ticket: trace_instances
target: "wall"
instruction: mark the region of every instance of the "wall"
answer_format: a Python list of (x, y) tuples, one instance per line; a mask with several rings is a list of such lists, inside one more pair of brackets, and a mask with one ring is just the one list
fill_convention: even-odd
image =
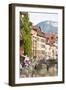
[[(9, 41), (8, 37), (9, 39), (8, 32), (8, 4), (11, 3), (25, 3), (38, 4), (42, 4), (47, 5), (45, 4), (52, 5), (64, 5), (66, 8), (66, 0), (0, 0), (0, 90), (2, 89), (3, 90), (23, 90), (21, 89), (26, 90), (34, 90), (34, 88), (37, 90), (45, 90), (43, 89), (50, 90), (65, 90), (66, 84), (60, 84), (56, 85), (58, 84), (52, 85), (47, 85), (33, 86), (27, 87), (29, 86), (23, 87), (12, 87), (8, 86), (8, 52), (9, 54), (8, 49), (8, 39)], [(65, 20), (66, 22), (66, 19)]]

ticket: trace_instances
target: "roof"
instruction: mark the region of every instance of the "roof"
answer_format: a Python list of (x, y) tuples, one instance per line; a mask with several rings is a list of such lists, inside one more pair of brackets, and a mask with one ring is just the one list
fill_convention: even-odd
[(58, 36), (54, 33), (47, 33), (42, 31), (40, 27), (36, 26), (32, 26), (32, 29), (36, 31), (37, 32), (37, 36), (39, 36), (45, 38), (46, 38), (46, 43), (52, 45), (56, 42), (54, 41), (57, 41)]
[(32, 26), (32, 29), (36, 31), (37, 32), (37, 36), (44, 37), (45, 37), (45, 33), (41, 31), (41, 28), (37, 26)]

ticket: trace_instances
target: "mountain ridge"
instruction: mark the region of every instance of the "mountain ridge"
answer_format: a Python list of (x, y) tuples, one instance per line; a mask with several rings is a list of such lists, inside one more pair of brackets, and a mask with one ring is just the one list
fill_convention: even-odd
[(36, 26), (40, 27), (42, 31), (49, 33), (56, 33), (57, 35), (58, 31), (58, 23), (54, 21), (45, 20), (47, 21), (43, 21), (37, 24)]

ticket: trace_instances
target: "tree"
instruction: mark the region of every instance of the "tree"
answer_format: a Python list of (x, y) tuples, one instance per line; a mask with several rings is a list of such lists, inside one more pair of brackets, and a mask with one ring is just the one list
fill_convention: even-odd
[(31, 30), (32, 23), (29, 21), (29, 18), (28, 13), (25, 13), (20, 15), (21, 16), (20, 19), (21, 17), (20, 25), (21, 23), (20, 28), (21, 26), (20, 30), (21, 28), (20, 32), (21, 30), (21, 36), (23, 37), (21, 37), (23, 41), (23, 44), (22, 45), (24, 49), (24, 54), (30, 57), (31, 57), (32, 53), (32, 43)]

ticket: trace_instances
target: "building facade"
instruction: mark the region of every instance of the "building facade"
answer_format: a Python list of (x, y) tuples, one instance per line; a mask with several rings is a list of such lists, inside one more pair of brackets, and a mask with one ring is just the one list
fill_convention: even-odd
[(32, 35), (32, 53), (33, 57), (37, 57), (35, 58), (39, 60), (46, 59), (46, 60), (49, 59), (56, 59), (57, 57), (57, 50), (58, 48), (56, 43), (55, 43), (57, 39), (56, 37), (58, 37), (53, 33), (49, 33), (51, 34), (46, 35), (46, 33), (42, 32), (40, 28), (36, 26), (33, 26), (32, 29), (31, 33)]

